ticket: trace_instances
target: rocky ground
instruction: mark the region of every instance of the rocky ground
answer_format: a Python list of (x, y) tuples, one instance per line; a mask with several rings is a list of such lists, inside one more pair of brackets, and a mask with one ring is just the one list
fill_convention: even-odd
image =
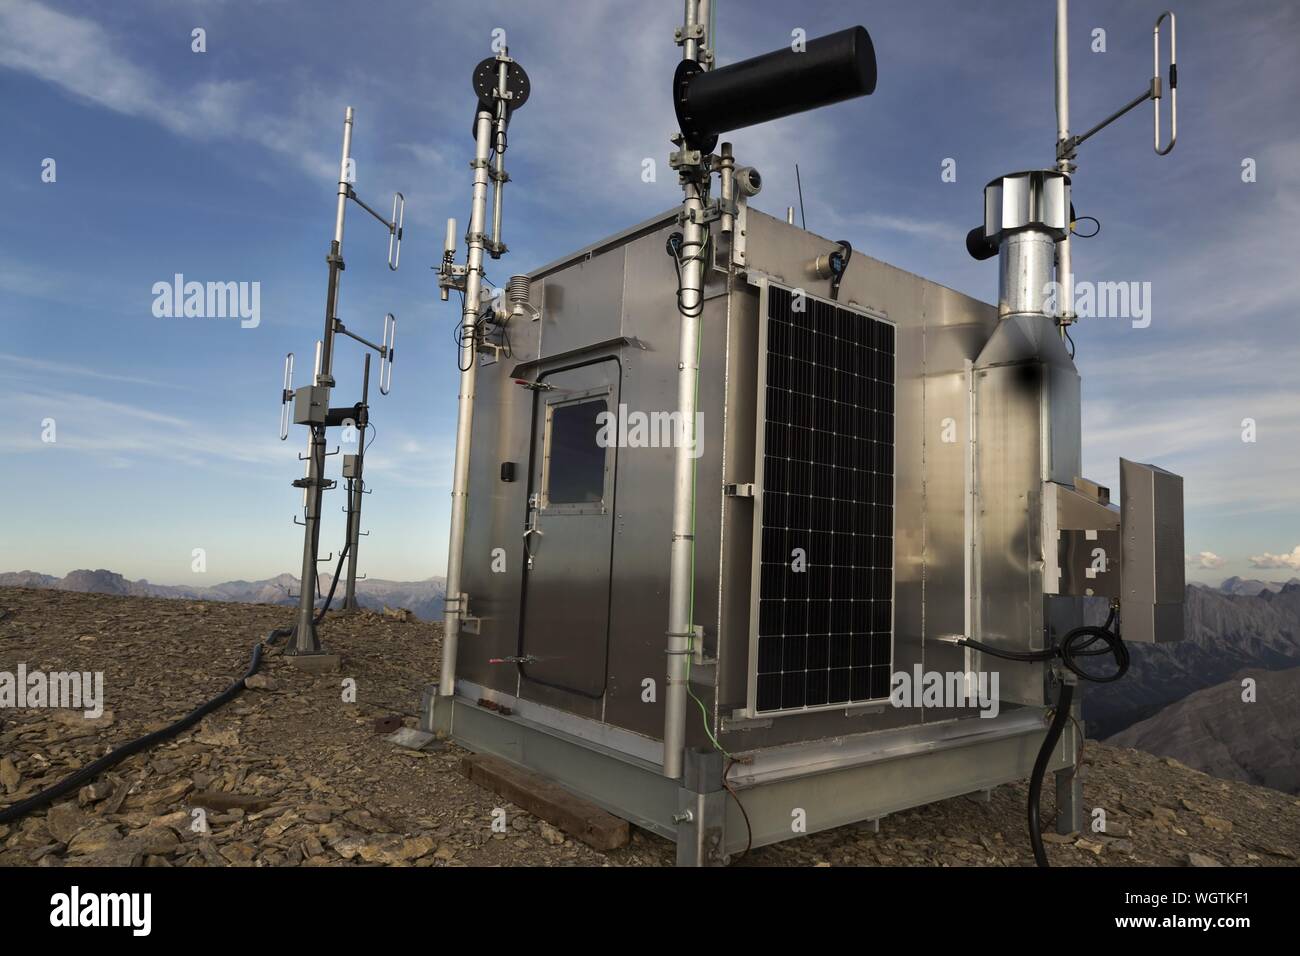
[[(665, 865), (673, 861), (669, 842), (636, 829), (630, 847), (600, 854), (507, 803), (508, 833), (493, 833), (491, 823), (501, 798), (468, 782), (456, 769), (463, 751), (451, 745), (428, 753), (398, 749), (376, 733), (375, 718), (398, 716), (414, 726), (421, 686), (438, 669), (439, 627), (368, 612), (327, 617), (322, 638), (344, 658), (340, 674), (315, 677), (290, 668), (275, 650), (267, 658), (256, 686), (191, 730), (145, 754), (135, 755), (78, 794), (0, 829), (0, 866), (463, 865)], [(114, 746), (172, 722), (243, 673), (254, 641), (290, 619), (286, 608), (0, 588), (0, 671), (104, 671), (107, 711), (98, 719), (51, 709), (0, 709), (0, 804), (9, 805), (51, 784)], [(1107, 833), (1051, 840), (1048, 850), (1054, 865), (1295, 865), (1300, 854), (1300, 800), (1279, 792), (1204, 775), (1176, 762), (1090, 742), (1084, 752), (1088, 804), (1106, 809)], [(736, 865), (1025, 865), (1032, 862), (1024, 831), (1025, 783), (999, 788), (985, 804), (961, 798), (886, 818), (876, 834), (864, 828), (842, 828), (754, 851)], [(345, 700), (344, 679), (355, 681), (355, 701)]]

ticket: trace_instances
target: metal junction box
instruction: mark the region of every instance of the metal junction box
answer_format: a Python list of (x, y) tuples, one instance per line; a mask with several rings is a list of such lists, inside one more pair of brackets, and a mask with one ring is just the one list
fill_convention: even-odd
[(1124, 635), (1127, 640), (1138, 642), (1165, 642), (1183, 639), (1183, 596), (1185, 587), (1182, 478), (1158, 467), (1121, 459), (1121, 498), (1123, 558), (1122, 596)]

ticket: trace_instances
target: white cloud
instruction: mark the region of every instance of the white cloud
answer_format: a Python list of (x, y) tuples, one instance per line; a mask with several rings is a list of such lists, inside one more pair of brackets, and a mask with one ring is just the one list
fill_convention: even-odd
[(255, 108), (257, 88), (251, 81), (220, 80), (199, 82), (183, 88), (132, 62), (111, 33), (92, 20), (61, 13), (35, 0), (9, 0), (0, 7), (0, 66), (26, 73), (59, 87), (75, 97), (121, 114), (152, 120), (176, 134), (193, 139), (244, 138), (296, 161), (311, 174), (324, 178), (337, 177), (337, 162), (304, 147), (312, 128), (300, 107), (296, 114), (267, 115)]
[(1227, 563), (1225, 559), (1209, 551), (1203, 551), (1195, 555), (1186, 556), (1186, 563), (1191, 567), (1208, 570), (1214, 570), (1222, 567)]
[(1283, 569), (1300, 570), (1300, 544), (1289, 553), (1277, 555), (1269, 553), (1251, 556), (1249, 560), (1251, 567), (1262, 569)]
[(0, 352), (0, 362), (10, 365), (10, 374), (20, 374), (46, 381), (57, 381), (60, 376), (69, 376), (121, 383), (168, 388), (182, 388), (180, 386), (135, 376), (114, 374), (75, 364), (37, 359)]

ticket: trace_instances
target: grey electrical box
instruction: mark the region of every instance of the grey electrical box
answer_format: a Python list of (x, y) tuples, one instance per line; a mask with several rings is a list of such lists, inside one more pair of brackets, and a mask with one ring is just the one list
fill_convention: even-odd
[(1124, 638), (1131, 642), (1163, 642), (1181, 640), (1183, 636), (1183, 600), (1185, 585), (1182, 477), (1154, 466), (1121, 459), (1122, 625)]
[(358, 455), (352, 454), (343, 456), (342, 473), (342, 478), (359, 478)]
[(329, 388), (322, 386), (306, 386), (295, 389), (294, 398), (294, 423), (304, 425), (321, 425), (325, 424), (329, 409)]

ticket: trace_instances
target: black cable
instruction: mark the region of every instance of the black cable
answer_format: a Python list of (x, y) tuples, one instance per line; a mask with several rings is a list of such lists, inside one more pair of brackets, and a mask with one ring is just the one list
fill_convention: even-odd
[[(1084, 680), (1099, 683), (1108, 683), (1120, 679), (1128, 671), (1131, 661), (1130, 654), (1119, 633), (1110, 629), (1116, 613), (1113, 608), (1104, 625), (1078, 627), (1068, 632), (1060, 645), (1040, 651), (1022, 652), (1009, 651), (967, 638), (963, 638), (957, 642), (959, 646), (966, 646), (991, 656), (1018, 662), (1044, 662), (1059, 658), (1063, 666)], [(1116, 662), (1116, 670), (1113, 674), (1097, 676), (1084, 670), (1076, 662), (1076, 658), (1108, 654), (1114, 655)], [(1106, 646), (1096, 649), (1089, 649), (1099, 640)], [(1083, 638), (1088, 639), (1076, 647), (1076, 643)]]
[(738, 761), (732, 757), (725, 766), (722, 776), (722, 784), (735, 802), (742, 815), (747, 829), (747, 841), (745, 849), (741, 856), (747, 856), (752, 848), (752, 826), (747, 813), (737, 793), (731, 786), (727, 778), (731, 768)]
[(844, 239), (837, 242), (840, 248), (839, 253), (832, 253), (829, 260), (831, 268), (830, 298), (834, 301), (838, 301), (840, 286), (843, 276), (852, 258), (853, 251), (850, 243)]
[[(1089, 239), (1098, 235), (1101, 230), (1101, 226), (1100, 221), (1095, 217), (1087, 216), (1077, 217), (1071, 222), (1071, 232), (1080, 239)], [(1096, 229), (1089, 233), (1080, 233), (1076, 232), (1074, 227), (1080, 222), (1091, 220), (1096, 224)]]
[[(59, 782), (24, 800), (0, 810), (0, 825), (9, 823), (49, 804), (88, 783), (100, 774), (131, 756), (149, 749), (191, 727), (204, 717), (232, 700), (245, 689), (246, 681), (258, 671), (262, 659), (263, 643), (259, 642), (254, 647), (249, 665), (243, 676), (231, 684), (220, 694), (206, 702), (175, 723), (129, 742), (71, 774)], [(265, 643), (272, 643), (291, 632), (291, 628), (272, 630)]]
[(464, 295), (462, 291), (462, 316), (453, 329), (453, 340), (457, 349), (457, 364), (460, 371), (465, 373), (470, 367), (461, 363), (461, 352), (467, 344), (472, 344), (470, 362), (474, 361), (477, 345), (482, 342), (485, 319), (492, 311), (491, 306), (482, 310), (477, 316), (475, 326), (472, 331), (465, 328), (463, 319), (464, 309)]
[[(711, 242), (711, 234), (706, 230), (704, 242), (687, 242), (680, 233), (675, 232), (669, 237), (666, 248), (674, 263), (677, 279), (676, 300), (680, 314), (687, 318), (698, 318), (704, 311), (704, 271), (707, 260), (707, 251)], [(687, 263), (701, 261), (701, 285), (698, 291), (698, 302), (688, 308), (685, 304), (682, 269)], [(692, 250), (685, 257), (681, 254), (688, 249)]]
[(1028, 825), (1031, 844), (1037, 866), (1045, 868), (1050, 866), (1042, 840), (1040, 812), (1041, 792), (1047, 766), (1065, 725), (1069, 719), (1073, 695), (1073, 683), (1064, 682), (1059, 694), (1053, 719), (1036, 759), (1031, 777), (1028, 802)]
[(1076, 350), (1075, 344), (1068, 330), (1068, 326), (1063, 326), (1062, 328), (1065, 338), (1069, 345), (1069, 355), (1072, 360), (1075, 358)]
[(319, 613), (314, 619), (313, 624), (318, 625), (321, 623), (330, 607), (342, 569), (344, 561), (350, 548), (351, 541), (349, 540), (340, 553), (339, 560), (327, 597)]
[[(998, 658), (1023, 662), (1043, 662), (1058, 658), (1066, 669), (1083, 680), (1098, 683), (1116, 682), (1127, 673), (1131, 663), (1130, 654), (1117, 628), (1112, 630), (1117, 610), (1113, 605), (1104, 624), (1099, 626), (1082, 626), (1070, 630), (1056, 647), (1034, 652), (1015, 652), (993, 647), (968, 638), (961, 639), (958, 643)], [(1040, 868), (1049, 866), (1041, 835), (1040, 803), (1043, 781), (1047, 766), (1067, 721), (1072, 720), (1071, 707), (1074, 691), (1073, 681), (1065, 680), (1061, 685), (1052, 722), (1036, 758), (1030, 781), (1028, 808), (1029, 833), (1036, 863)], [(1112, 674), (1096, 675), (1084, 670), (1076, 658), (1110, 654), (1115, 658), (1116, 668)], [(1099, 640), (1103, 646), (1094, 648)]]

